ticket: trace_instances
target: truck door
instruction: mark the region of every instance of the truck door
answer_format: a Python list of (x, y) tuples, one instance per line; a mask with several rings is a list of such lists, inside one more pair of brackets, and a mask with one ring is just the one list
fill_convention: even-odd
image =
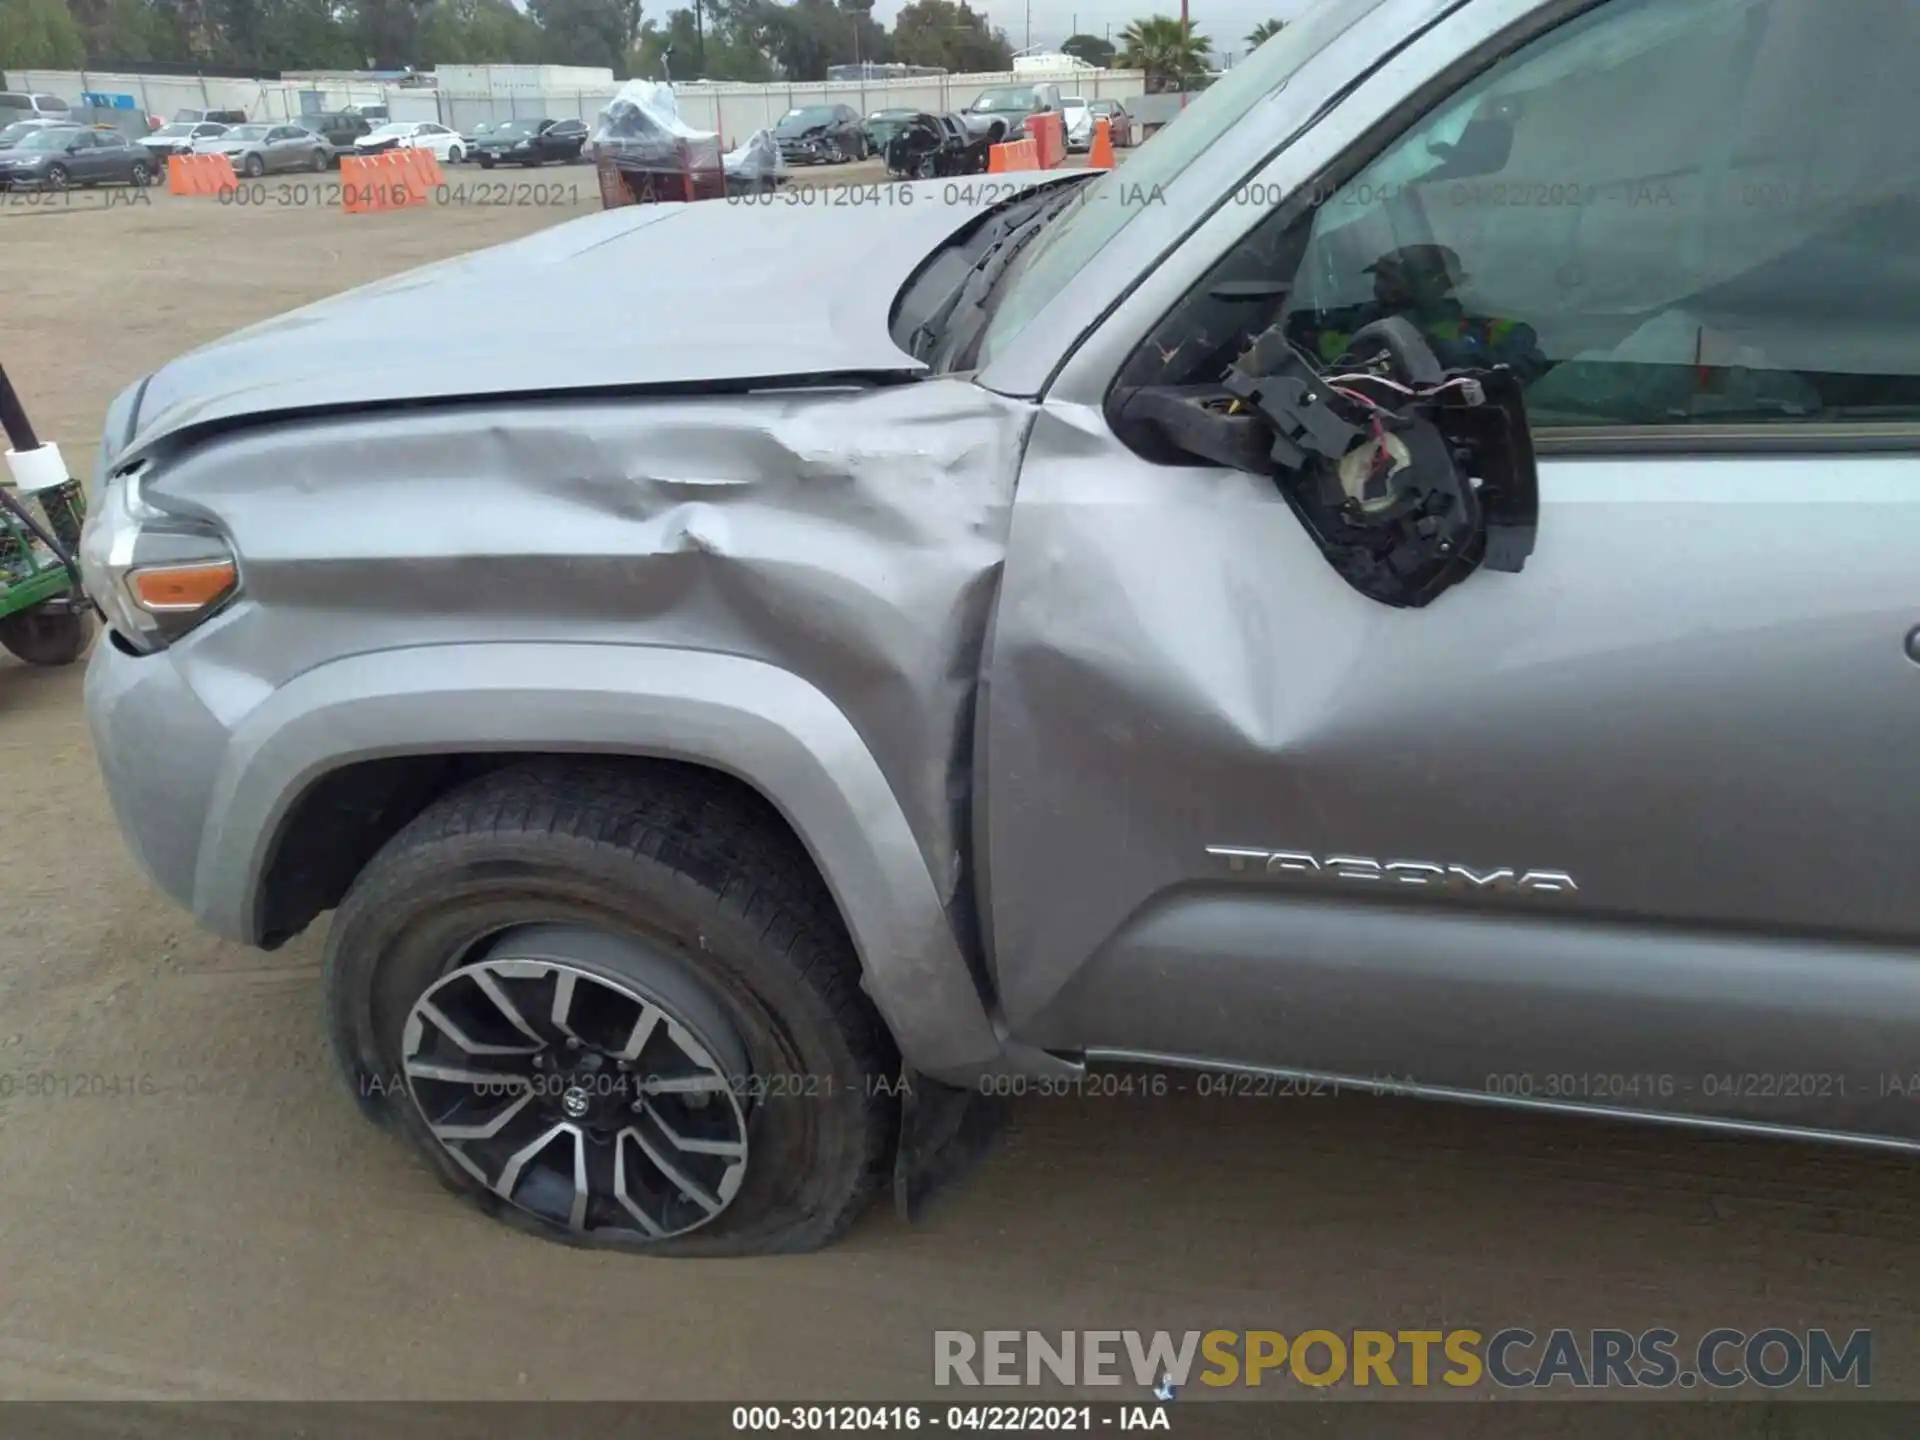
[[(1667, 1110), (1801, 1130), (1849, 1127), (1920, 1139), (1920, 1110), (1886, 1091), (1920, 1038), (1920, 804), (1920, 578), (1910, 543), (1920, 519), (1920, 105), (1911, 86), (1920, 38), (1895, 0), (1716, 0), (1685, 6), (1613, 0), (1463, 47), (1472, 5), (1348, 97), (1182, 242), (1190, 284), (1150, 276), (1080, 345), (1043, 401), (1022, 472), (983, 704), (984, 834), (995, 967), (1008, 1025), (1019, 1040), (1092, 1054), (1224, 1062), (1580, 1109)], [(1266, 475), (1206, 462), (1116, 414), (1117, 394), (1213, 380), (1254, 336), (1274, 325), (1319, 359), (1383, 313), (1410, 319), (1454, 366), (1504, 366), (1523, 379), (1539, 461), (1538, 543), (1518, 574), (1483, 568), (1417, 609), (1382, 604), (1338, 574)]]

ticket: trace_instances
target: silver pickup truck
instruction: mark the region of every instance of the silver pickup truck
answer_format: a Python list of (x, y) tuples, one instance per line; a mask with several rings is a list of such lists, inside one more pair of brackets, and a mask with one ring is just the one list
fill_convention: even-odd
[(454, 1190), (529, 1230), (573, 1242), (673, 1255), (798, 1249), (832, 1241), (889, 1180), (908, 1208), (992, 1130), (994, 1098), (1143, 1072), (1178, 1087), (1206, 1074), (1920, 1148), (1920, 743), (1920, 206), (1920, 33), (1904, 0), (1345, 0), (1293, 22), (1116, 169), (910, 182), (885, 206), (682, 204), (614, 209), (327, 300), (174, 360), (110, 407), (82, 564), (111, 625), (87, 676), (95, 745), (124, 834), (154, 882), (218, 935), (272, 950), (328, 912), (324, 1009), (348, 1086)]

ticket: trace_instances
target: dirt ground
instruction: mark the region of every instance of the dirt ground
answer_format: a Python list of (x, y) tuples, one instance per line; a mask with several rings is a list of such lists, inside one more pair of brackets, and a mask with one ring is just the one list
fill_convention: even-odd
[[(0, 657), (0, 1092), (0, 1397), (931, 1399), (934, 1329), (1480, 1328), (1826, 1326), (1874, 1330), (1874, 1396), (1920, 1394), (1915, 1352), (1920, 1190), (1911, 1161), (1881, 1155), (1371, 1099), (1023, 1101), (997, 1153), (916, 1228), (879, 1209), (839, 1248), (810, 1258), (659, 1264), (578, 1253), (520, 1236), (451, 1201), (401, 1148), (363, 1123), (327, 1067), (319, 1019), (319, 932), (270, 957), (210, 941), (141, 880), (126, 857), (99, 785), (82, 716), (80, 669), (37, 673)], [(591, 172), (579, 167), (525, 178), (570, 194), (353, 217), (268, 186), (260, 203), (0, 200), (0, 352), (43, 432), (88, 466), (105, 405), (120, 388), (184, 349), (312, 298), (596, 209)]]

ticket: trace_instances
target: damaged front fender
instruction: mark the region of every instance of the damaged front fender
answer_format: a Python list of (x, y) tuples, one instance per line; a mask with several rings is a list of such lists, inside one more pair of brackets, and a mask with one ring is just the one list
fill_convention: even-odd
[(493, 750), (611, 751), (705, 763), (751, 783), (782, 811), (816, 859), (851, 929), (872, 992), (910, 1064), (927, 1073), (959, 1072), (999, 1056), (968, 907), (974, 716), (982, 651), (1000, 576), (1028, 407), (954, 378), (875, 388), (583, 401), (496, 401), (260, 424), (156, 455), (141, 492), (152, 502), (218, 523), (239, 558), (242, 590), (230, 608), (171, 652), (232, 735), (197, 860), (194, 906), (216, 931), (250, 942), (259, 934), (256, 893), (276, 828), (304, 789), (330, 769), (382, 756)]
[(990, 1062), (1001, 1049), (908, 822), (877, 763), (843, 714), (819, 690), (791, 673), (747, 658), (676, 649), (550, 643), (450, 645), (355, 656), (311, 670), (269, 696), (234, 733), (220, 772), (196, 867), (195, 908), (203, 924), (223, 935), (249, 940), (259, 932), (257, 883), (292, 807), (318, 778), (348, 761), (408, 754), (580, 750), (678, 759), (725, 770), (774, 803), (807, 847), (837, 902), (863, 962), (863, 983), (905, 1053), (921, 1069), (938, 1073)]

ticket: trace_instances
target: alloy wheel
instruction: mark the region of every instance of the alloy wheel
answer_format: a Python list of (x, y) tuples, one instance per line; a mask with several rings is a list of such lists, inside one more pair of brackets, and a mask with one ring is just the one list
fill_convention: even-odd
[(582, 1237), (660, 1240), (699, 1229), (724, 1212), (740, 1188), (748, 1160), (747, 1118), (738, 1093), (745, 1058), (718, 1007), (684, 984), (647, 985), (568, 958), (607, 944), (606, 935), (532, 926), (522, 936), (509, 932), (482, 956), (443, 975), (414, 1003), (404, 1026), (402, 1055), (409, 1092), (431, 1132), (451, 1158), (503, 1201)]

